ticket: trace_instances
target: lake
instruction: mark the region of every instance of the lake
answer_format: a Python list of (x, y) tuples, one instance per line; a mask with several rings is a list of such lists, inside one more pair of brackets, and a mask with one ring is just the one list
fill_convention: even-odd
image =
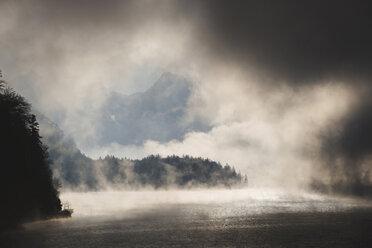
[(372, 247), (372, 204), (368, 201), (346, 198), (329, 197), (301, 192), (292, 192), (268, 189), (238, 189), (234, 190), (150, 191), (75, 193), (62, 193), (61, 200), (69, 202), (74, 211), (73, 218), (42, 221), (25, 224), (22, 228), (1, 234), (0, 247)]

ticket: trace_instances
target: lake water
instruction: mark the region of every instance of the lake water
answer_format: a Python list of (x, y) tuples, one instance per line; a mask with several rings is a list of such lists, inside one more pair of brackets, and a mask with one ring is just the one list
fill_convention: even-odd
[(35, 222), (27, 224), (21, 229), (0, 234), (0, 247), (193, 247), (372, 247), (372, 206), (370, 202), (345, 198), (334, 198), (300, 192), (289, 192), (265, 189), (235, 190), (161, 191), (80, 193), (64, 193), (61, 197), (63, 201), (68, 201), (74, 209), (73, 218)]

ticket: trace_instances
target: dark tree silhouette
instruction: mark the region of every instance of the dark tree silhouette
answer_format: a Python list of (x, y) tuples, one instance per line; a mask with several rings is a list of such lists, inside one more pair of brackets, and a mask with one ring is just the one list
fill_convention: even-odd
[(4, 81), (0, 81), (0, 115), (1, 119), (0, 126), (0, 165), (1, 169), (0, 178), (0, 194), (1, 198), (0, 211), (2, 215), (0, 225), (0, 229), (16, 225), (21, 222), (38, 218), (47, 218), (57, 215), (61, 210), (61, 205), (49, 165), (48, 155), (46, 147), (42, 145), (39, 134), (39, 127), (35, 115), (31, 114), (31, 107), (24, 98), (16, 93), (6, 85)]

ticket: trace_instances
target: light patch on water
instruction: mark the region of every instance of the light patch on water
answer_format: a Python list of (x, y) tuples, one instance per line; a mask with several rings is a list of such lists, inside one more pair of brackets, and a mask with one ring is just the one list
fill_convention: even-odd
[[(208, 206), (218, 206), (218, 209), (232, 209), (239, 214), (262, 214), (267, 213), (290, 212), (317, 211), (317, 212), (340, 211), (346, 210), (357, 206), (370, 205), (369, 202), (347, 198), (339, 198), (310, 193), (300, 192), (291, 192), (275, 189), (238, 189), (228, 190), (216, 189), (214, 190), (185, 190), (143, 191), (111, 191), (82, 193), (72, 192), (66, 192), (61, 195), (62, 202), (69, 202), (70, 206), (74, 209), (73, 217), (106, 216), (118, 216), (123, 217), (133, 215), (133, 211), (140, 211), (161, 210), (169, 207), (182, 209), (182, 206), (191, 205), (196, 205), (208, 209)], [(224, 213), (218, 213), (219, 216)]]

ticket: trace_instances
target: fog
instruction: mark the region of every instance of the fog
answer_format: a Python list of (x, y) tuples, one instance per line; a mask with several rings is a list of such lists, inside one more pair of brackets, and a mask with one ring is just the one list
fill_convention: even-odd
[[(298, 188), (315, 187), (326, 192), (335, 191), (364, 196), (369, 195), (371, 182), (370, 162), (371, 152), (370, 131), (371, 57), (368, 7), (363, 2), (337, 1), (314, 1), (294, 5), (291, 1), (263, 3), (259, 1), (235, 1), (223, 3), (212, 1), (111, 1), (106, 4), (99, 1), (0, 1), (0, 65), (6, 81), (18, 92), (26, 97), (34, 107), (60, 126), (67, 135), (72, 137), (81, 151), (94, 159), (111, 153), (121, 157), (140, 158), (150, 154), (168, 155), (172, 154), (202, 156), (233, 165), (242, 172), (248, 174), (253, 185)], [(188, 119), (201, 119), (210, 128), (202, 130), (184, 125), (185, 129), (163, 139), (149, 138), (141, 144), (133, 140), (99, 142), (106, 125), (102, 121), (102, 108), (113, 91), (126, 95), (138, 94), (150, 88), (167, 71), (188, 78), (193, 86), (189, 99), (182, 103)], [(153, 123), (147, 127), (157, 135), (162, 133), (167, 125)]]

